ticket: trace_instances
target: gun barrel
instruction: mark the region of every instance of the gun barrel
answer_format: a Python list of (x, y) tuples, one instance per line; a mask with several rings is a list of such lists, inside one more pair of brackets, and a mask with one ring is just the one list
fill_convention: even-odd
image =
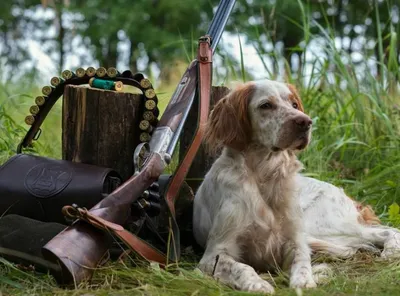
[(210, 35), (212, 37), (211, 46), (212, 51), (214, 52), (218, 44), (223, 32), (227, 22), (230, 14), (235, 4), (236, 0), (221, 0), (221, 1), (213, 18), (210, 25), (208, 30), (207, 35)]
[[(151, 149), (155, 148), (160, 149), (160, 147), (167, 147), (166, 151), (156, 151), (165, 154), (172, 155), (176, 147), (180, 135), (194, 101), (196, 89), (197, 60), (194, 60), (183, 75), (164, 113), (161, 118), (152, 138), (149, 144)], [(221, 1), (213, 18), (209, 27), (207, 34), (210, 38), (212, 51), (214, 52), (218, 44), (230, 14), (235, 4), (236, 0), (221, 0)], [(157, 129), (160, 131), (157, 133)]]

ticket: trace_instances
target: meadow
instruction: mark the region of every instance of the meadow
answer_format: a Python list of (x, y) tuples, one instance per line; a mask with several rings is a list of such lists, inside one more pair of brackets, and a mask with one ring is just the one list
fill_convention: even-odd
[[(390, 57), (397, 52), (396, 39), (385, 50), (390, 63), (384, 63), (383, 49), (374, 62), (380, 70), (379, 76), (367, 70), (367, 59), (363, 59), (365, 65), (353, 63), (347, 52), (337, 48), (330, 30), (320, 29), (325, 35), (325, 48), (330, 54), (330, 62), (316, 58), (308, 66), (307, 80), (304, 73), (294, 73), (285, 65), (286, 81), (293, 83), (298, 88), (306, 110), (313, 120), (313, 133), (311, 145), (299, 156), (305, 167), (304, 174), (341, 186), (354, 199), (371, 205), (383, 223), (396, 227), (400, 227), (400, 187), (398, 182), (400, 178), (400, 105), (398, 89), (398, 60)], [(112, 262), (97, 272), (91, 285), (85, 284), (70, 291), (58, 288), (51, 276), (20, 270), (7, 261), (0, 259), (0, 291), (4, 295), (246, 295), (214, 282), (194, 269), (197, 258), (189, 256), (177, 265), (172, 265), (165, 271), (153, 266), (133, 266), (128, 259), (122, 262)], [(277, 288), (277, 295), (365, 295), (400, 295), (397, 287), (400, 283), (400, 261), (383, 262), (373, 254), (361, 253), (351, 260), (331, 260), (316, 257), (314, 261), (323, 261), (331, 264), (333, 273), (329, 279), (314, 290), (295, 291), (287, 288), (287, 275), (279, 274), (271, 278)], [(15, 148), (28, 128), (23, 121), (42, 85), (34, 84), (27, 76), (24, 84), (17, 85), (6, 83), (0, 85), (0, 164), (15, 154)], [(30, 152), (57, 158), (61, 158), (61, 100), (51, 112), (43, 125), (43, 134)], [(242, 55), (239, 65), (240, 71), (233, 70), (231, 59), (223, 59), (224, 66), (229, 70), (227, 75), (215, 77), (214, 86), (230, 80), (248, 80), (252, 78), (245, 69), (246, 62)], [(176, 83), (172, 83), (155, 90), (161, 93), (161, 104), (165, 107)], [(259, 57), (263, 62), (269, 58), (268, 54), (259, 52)], [(266, 78), (281, 79), (268, 74), (266, 62)], [(364, 55), (371, 54), (365, 49)]]

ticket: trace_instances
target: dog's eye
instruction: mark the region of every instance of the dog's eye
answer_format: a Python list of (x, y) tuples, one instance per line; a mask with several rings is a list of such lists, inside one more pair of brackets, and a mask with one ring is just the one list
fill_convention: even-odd
[(295, 101), (292, 105), (295, 109), (298, 109), (298, 105)]
[(261, 105), (258, 107), (261, 109), (271, 109), (272, 107), (273, 106), (269, 103), (265, 103)]

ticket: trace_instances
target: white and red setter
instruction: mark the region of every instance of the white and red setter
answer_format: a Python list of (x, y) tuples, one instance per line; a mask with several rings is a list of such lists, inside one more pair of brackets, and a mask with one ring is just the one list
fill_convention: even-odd
[(290, 286), (302, 288), (316, 287), (316, 281), (313, 276), (311, 262), (311, 252), (322, 252), (341, 257), (349, 257), (359, 249), (375, 249), (383, 246), (382, 257), (395, 256), (400, 248), (400, 232), (393, 228), (382, 226), (370, 207), (365, 207), (351, 199), (339, 187), (299, 174), (303, 167), (296, 154), (310, 144), (312, 121), (304, 112), (302, 102), (294, 86), (289, 84), (268, 80), (246, 82), (238, 86), (216, 104), (210, 115), (204, 138), (211, 151), (222, 151), (206, 175), (195, 196), (193, 218), (193, 230), (196, 241), (206, 250), (198, 266), (203, 272), (232, 287), (240, 290), (273, 293), (274, 287), (257, 273), (282, 269), (290, 272)]

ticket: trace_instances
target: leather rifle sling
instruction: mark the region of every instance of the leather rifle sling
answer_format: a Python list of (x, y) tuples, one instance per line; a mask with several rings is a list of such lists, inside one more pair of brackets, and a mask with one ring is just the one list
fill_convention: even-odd
[[(207, 35), (200, 39), (198, 51), (199, 91), (200, 100), (199, 101), (199, 123), (192, 142), (183, 160), (172, 178), (165, 197), (169, 211), (169, 215), (172, 221), (171, 226), (174, 238), (173, 245), (173, 251), (179, 250), (179, 239), (175, 239), (179, 233), (179, 229), (175, 219), (175, 201), (185, 177), (198, 150), (203, 138), (203, 127), (208, 118), (210, 99), (212, 72), (212, 50), (210, 46), (210, 39)], [(64, 206), (63, 211), (64, 215), (73, 218), (83, 220), (97, 228), (108, 231), (122, 240), (126, 246), (146, 260), (156, 262), (164, 268), (167, 263), (167, 257), (158, 250), (137, 236), (128, 231), (121, 225), (110, 222), (90, 213), (87, 209), (70, 206)], [(180, 257), (172, 253), (172, 257), (177, 261)]]
[(87, 209), (83, 208), (76, 207), (70, 206), (64, 206), (62, 210), (65, 216), (72, 218), (82, 220), (101, 230), (110, 232), (122, 240), (124, 244), (130, 248), (133, 251), (145, 259), (159, 263), (161, 267), (165, 267), (167, 261), (164, 255), (158, 250), (137, 236), (128, 231), (122, 226), (118, 224), (108, 221), (90, 213)]
[(197, 59), (198, 61), (198, 89), (199, 93), (198, 122), (197, 128), (194, 134), (192, 142), (183, 159), (172, 178), (167, 191), (165, 195), (165, 199), (167, 203), (171, 220), (172, 239), (169, 248), (171, 250), (176, 252), (171, 254), (176, 256), (175, 261), (179, 260), (180, 254), (180, 248), (179, 229), (175, 219), (175, 202), (183, 182), (189, 170), (195, 156), (202, 142), (204, 133), (204, 126), (206, 123), (208, 118), (211, 94), (212, 76), (212, 59), (213, 55), (211, 47), (211, 38), (206, 35), (199, 38), (199, 43)]

